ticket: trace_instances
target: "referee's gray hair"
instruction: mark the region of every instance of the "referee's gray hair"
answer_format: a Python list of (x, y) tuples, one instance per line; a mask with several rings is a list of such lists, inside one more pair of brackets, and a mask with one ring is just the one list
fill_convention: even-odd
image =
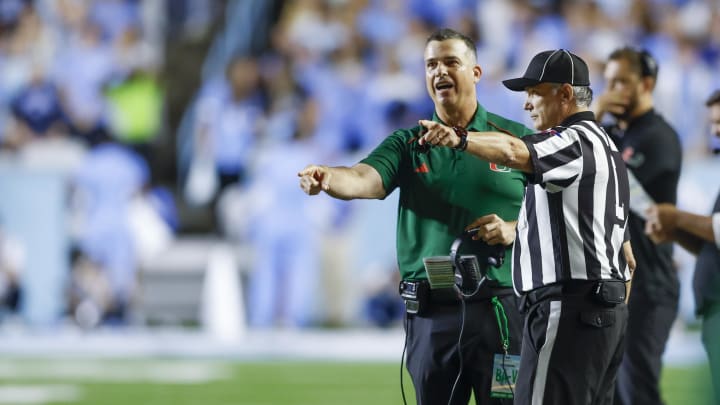
[(573, 91), (575, 96), (576, 102), (577, 107), (589, 107), (592, 102), (593, 96), (592, 89), (588, 86), (573, 86)]
[[(572, 86), (574, 95), (576, 102), (576, 106), (581, 107), (588, 107), (592, 104), (593, 94), (592, 89), (588, 86)], [(561, 83), (553, 83), (553, 90), (556, 91), (563, 85)]]

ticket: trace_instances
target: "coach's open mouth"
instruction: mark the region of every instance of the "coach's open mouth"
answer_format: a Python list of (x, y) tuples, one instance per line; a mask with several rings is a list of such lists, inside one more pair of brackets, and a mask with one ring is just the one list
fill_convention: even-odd
[(445, 81), (440, 81), (435, 84), (435, 89), (438, 90), (445, 90), (453, 88), (454, 86), (451, 82)]

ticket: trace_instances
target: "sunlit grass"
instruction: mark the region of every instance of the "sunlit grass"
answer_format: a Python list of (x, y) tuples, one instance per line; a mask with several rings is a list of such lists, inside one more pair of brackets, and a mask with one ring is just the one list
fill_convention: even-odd
[[(57, 384), (77, 386), (80, 393), (79, 398), (73, 402), (48, 402), (53, 404), (102, 405), (138, 404), (149, 405), (221, 405), (245, 404), (252, 405), (289, 404), (302, 405), (359, 404), (389, 405), (402, 404), (399, 379), (399, 364), (383, 363), (297, 362), (276, 361), (243, 363), (237, 362), (178, 360), (162, 360), (159, 365), (150, 360), (125, 361), (113, 360), (77, 360), (82, 363), (96, 363), (96, 368), (88, 367), (87, 372), (94, 374), (83, 378), (82, 372), (75, 369), (63, 376), (63, 370), (72, 370), (72, 360), (13, 359), (0, 361), (0, 369), (5, 371), (0, 377), (0, 386), (28, 386), (34, 384)], [(668, 368), (662, 374), (662, 391), (668, 405), (711, 404), (709, 372), (705, 364), (683, 368)], [(406, 398), (409, 404), (414, 404), (414, 393), (407, 372), (404, 376)], [(188, 370), (192, 370), (194, 364), (209, 378), (188, 378)], [(140, 382), (148, 376), (157, 374), (151, 369), (170, 374), (167, 378), (152, 378), (152, 381)], [(172, 377), (174, 363), (178, 370), (184, 370), (175, 382)], [(137, 375), (133, 376), (128, 371), (137, 370)], [(217, 367), (214, 373), (207, 368)], [(14, 378), (12, 370), (19, 370)], [(32, 370), (38, 370), (36, 378)], [(52, 370), (59, 370), (56, 376)]]

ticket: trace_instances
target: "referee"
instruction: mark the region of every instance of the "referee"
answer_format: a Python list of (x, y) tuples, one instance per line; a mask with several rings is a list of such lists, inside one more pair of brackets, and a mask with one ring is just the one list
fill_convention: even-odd
[(587, 64), (580, 58), (564, 49), (541, 52), (532, 59), (523, 77), (504, 81), (505, 86), (514, 91), (527, 91), (525, 107), (539, 133), (518, 138), (497, 132), (470, 132), (465, 140), (451, 128), (432, 121), (419, 122), (429, 130), (421, 141), (451, 147), (467, 142), (467, 151), (483, 159), (526, 172), (528, 183), (519, 216), (513, 254), (513, 282), (516, 293), (521, 295), (526, 316), (518, 381), (515, 392), (515, 404), (612, 404), (614, 379), (623, 354), (623, 341), (628, 317), (625, 282), (629, 280), (634, 263), (626, 231), (629, 203), (627, 172), (621, 156), (607, 134), (598, 125), (589, 107), (592, 98)]

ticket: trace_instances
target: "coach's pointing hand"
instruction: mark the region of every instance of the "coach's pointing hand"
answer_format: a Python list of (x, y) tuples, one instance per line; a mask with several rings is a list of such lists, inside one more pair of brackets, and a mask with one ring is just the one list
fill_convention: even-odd
[(298, 173), (300, 180), (300, 186), (305, 193), (309, 195), (316, 195), (322, 190), (327, 192), (329, 189), (331, 174), (327, 166), (313, 165), (309, 165)]

